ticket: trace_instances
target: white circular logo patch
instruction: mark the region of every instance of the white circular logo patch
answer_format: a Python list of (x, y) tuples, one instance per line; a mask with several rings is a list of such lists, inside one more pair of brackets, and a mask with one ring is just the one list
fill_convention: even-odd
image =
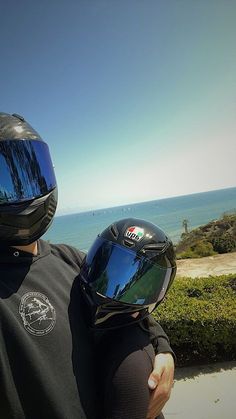
[(45, 295), (38, 292), (29, 292), (24, 295), (21, 299), (19, 310), (25, 329), (31, 334), (36, 336), (40, 336), (48, 334), (54, 327), (56, 322), (56, 312), (54, 308)]

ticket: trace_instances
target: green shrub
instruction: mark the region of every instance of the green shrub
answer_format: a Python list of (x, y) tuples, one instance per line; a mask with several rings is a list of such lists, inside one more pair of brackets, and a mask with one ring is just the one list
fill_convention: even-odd
[(202, 257), (211, 256), (215, 254), (217, 254), (216, 253), (213, 248), (213, 245), (209, 242), (205, 240), (200, 240), (202, 241), (199, 241), (195, 244), (190, 247), (189, 249), (179, 254), (178, 255), (178, 259), (194, 258), (198, 258)]
[(177, 358), (177, 364), (180, 366), (205, 362), (210, 362), (228, 360), (236, 360), (236, 275), (228, 275), (224, 276), (203, 278), (176, 278), (173, 285), (163, 303), (158, 307), (154, 313), (154, 317), (160, 322), (170, 339), (172, 347), (176, 354)]
[(209, 256), (216, 254), (216, 253), (213, 249), (213, 247), (211, 243), (207, 241), (203, 240), (201, 241), (200, 241), (195, 245), (193, 249), (194, 253), (200, 257), (204, 257)]
[(226, 253), (234, 251), (236, 248), (236, 238), (235, 238), (228, 233), (226, 232), (218, 237), (214, 237), (212, 240), (213, 249), (217, 252), (221, 254), (224, 253)]
[(178, 254), (177, 255), (177, 259), (186, 259), (199, 257), (190, 249), (187, 250)]

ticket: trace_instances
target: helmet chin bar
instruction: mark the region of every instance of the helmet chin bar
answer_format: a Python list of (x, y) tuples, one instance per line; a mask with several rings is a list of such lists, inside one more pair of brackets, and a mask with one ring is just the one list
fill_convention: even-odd
[(0, 205), (0, 242), (2, 245), (13, 246), (29, 245), (39, 239), (48, 229), (53, 219), (57, 204), (57, 190), (56, 188), (49, 193), (49, 194), (26, 203), (6, 205)]
[[(112, 300), (91, 291), (90, 287), (81, 282), (82, 293), (88, 306), (89, 311), (90, 315), (90, 327), (97, 329), (115, 329), (135, 324), (147, 317), (150, 313), (155, 308), (155, 304), (150, 306), (146, 306), (130, 305), (122, 303), (122, 304), (117, 301)], [(131, 314), (138, 313), (138, 315), (134, 317)]]
[[(126, 326), (132, 325), (139, 322), (148, 316), (149, 312), (147, 308), (142, 307), (140, 311), (137, 311), (137, 307), (133, 309), (133, 311), (129, 310), (125, 311), (112, 311), (105, 308), (99, 305), (95, 310), (92, 316), (93, 327), (100, 329), (117, 329)], [(133, 317), (134, 312), (137, 316)]]

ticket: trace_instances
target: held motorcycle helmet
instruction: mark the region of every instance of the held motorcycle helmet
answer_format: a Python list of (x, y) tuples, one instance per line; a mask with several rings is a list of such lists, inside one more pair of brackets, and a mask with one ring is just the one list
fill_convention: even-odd
[(140, 219), (128, 218), (114, 223), (104, 230), (97, 238), (88, 252), (83, 264), (80, 275), (81, 287), (86, 300), (89, 305), (92, 325), (97, 328), (113, 328), (118, 327), (139, 321), (149, 315), (163, 299), (176, 274), (176, 267), (175, 254), (172, 242), (160, 228), (149, 222)]
[(42, 139), (38, 133), (20, 116), (16, 114), (11, 115), (4, 113), (0, 113), (0, 244), (7, 245), (26, 245), (32, 243), (45, 233), (52, 221), (57, 205), (57, 186), (54, 171), (47, 144)]

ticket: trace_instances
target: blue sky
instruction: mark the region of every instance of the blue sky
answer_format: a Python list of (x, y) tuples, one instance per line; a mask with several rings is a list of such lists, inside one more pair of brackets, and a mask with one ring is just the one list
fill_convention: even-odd
[(118, 205), (235, 186), (236, 124), (235, 112), (236, 74), (236, 2), (229, 0), (52, 0), (32, 1), (28, 0), (9, 0), (1, 4), (0, 22), (1, 46), (0, 68), (1, 84), (1, 111), (22, 114), (41, 135), (49, 145), (55, 168), (59, 191), (58, 214)]

